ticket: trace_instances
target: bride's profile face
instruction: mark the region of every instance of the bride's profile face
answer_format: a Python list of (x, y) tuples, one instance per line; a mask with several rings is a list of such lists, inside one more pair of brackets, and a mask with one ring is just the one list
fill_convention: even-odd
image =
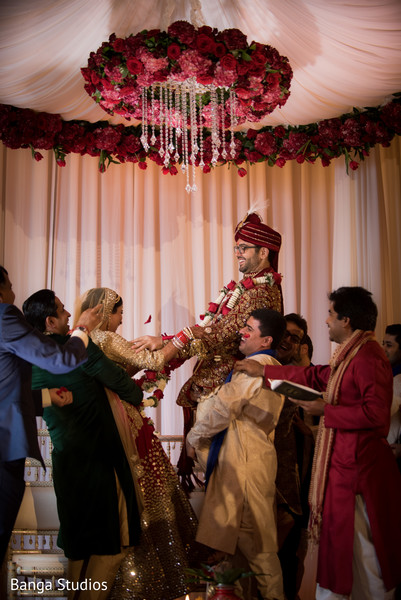
[(109, 318), (108, 325), (108, 331), (115, 332), (122, 323), (123, 310), (123, 306), (122, 305), (117, 308), (116, 312), (111, 314)]

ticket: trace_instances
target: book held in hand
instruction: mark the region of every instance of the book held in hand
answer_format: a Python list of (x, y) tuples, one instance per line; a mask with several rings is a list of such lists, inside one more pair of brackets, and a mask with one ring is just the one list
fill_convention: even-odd
[(307, 401), (322, 398), (322, 392), (317, 391), (312, 388), (291, 381), (285, 380), (269, 380), (271, 385), (271, 389), (274, 391), (294, 399)]

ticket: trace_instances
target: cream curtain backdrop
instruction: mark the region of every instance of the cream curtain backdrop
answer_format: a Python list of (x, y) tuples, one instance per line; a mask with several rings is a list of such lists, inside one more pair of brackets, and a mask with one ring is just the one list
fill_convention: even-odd
[[(381, 340), (386, 323), (401, 322), (401, 200), (400, 139), (396, 138), (389, 149), (376, 148), (358, 171), (346, 174), (343, 159), (338, 159), (328, 168), (315, 165), (289, 163), (282, 169), (261, 163), (250, 168), (247, 177), (239, 178), (235, 170), (222, 167), (207, 175), (197, 175), (198, 193), (189, 195), (185, 192), (182, 175), (164, 177), (153, 163), (144, 172), (133, 165), (112, 165), (105, 174), (99, 174), (95, 158), (70, 155), (66, 168), (57, 168), (50, 151), (39, 164), (33, 161), (29, 150), (10, 150), (0, 145), (1, 200), (0, 261), (9, 271), (16, 293), (16, 304), (20, 306), (27, 296), (43, 287), (53, 288), (72, 314), (76, 297), (91, 286), (108, 286), (120, 292), (124, 300), (124, 322), (120, 332), (129, 339), (142, 334), (173, 333), (185, 326), (194, 324), (221, 287), (232, 279), (238, 280), (238, 271), (232, 247), (234, 227), (252, 205), (266, 205), (259, 212), (268, 224), (282, 233), (283, 241), (278, 270), (283, 274), (284, 312), (301, 312), (307, 320), (315, 348), (314, 362), (326, 362), (331, 352), (325, 322), (327, 311), (327, 292), (341, 285), (361, 285), (372, 291), (379, 308), (377, 335)], [(184, 365), (173, 374), (160, 407), (150, 412), (162, 434), (179, 434), (183, 431), (181, 411), (175, 404), (175, 398), (192, 365)], [(145, 324), (150, 314), (153, 320)]]

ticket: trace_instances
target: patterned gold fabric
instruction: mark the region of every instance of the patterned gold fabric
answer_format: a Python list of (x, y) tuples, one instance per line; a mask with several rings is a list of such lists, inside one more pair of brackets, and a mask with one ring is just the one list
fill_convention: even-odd
[(131, 348), (132, 344), (124, 338), (116, 333), (95, 329), (91, 334), (92, 339), (110, 359), (125, 367), (129, 365), (136, 367), (138, 371), (145, 369), (149, 369), (159, 371), (163, 369), (164, 363), (164, 357), (161, 351), (154, 351), (144, 350), (137, 353)]
[[(128, 417), (131, 433), (139, 458), (139, 464), (134, 465), (138, 484), (142, 493), (143, 507), (141, 518), (142, 531), (140, 544), (130, 549), (121, 564), (110, 595), (110, 600), (138, 599), (145, 600), (172, 600), (186, 593), (187, 587), (185, 580), (184, 568), (189, 565), (189, 557), (194, 554), (192, 547), (197, 529), (197, 519), (189, 502), (179, 483), (178, 478), (159, 440), (154, 434), (154, 430), (148, 419), (142, 416), (138, 409), (120, 400)], [(92, 339), (108, 357), (122, 366), (135, 366), (139, 370), (146, 368), (157, 370), (163, 369), (164, 358), (161, 352), (144, 351), (137, 353), (131, 349), (131, 344), (119, 335), (108, 331), (95, 330), (91, 334)]]
[[(180, 390), (177, 400), (178, 405), (195, 408), (196, 404), (188, 397), (191, 388), (203, 395), (210, 393), (213, 389), (222, 384), (231, 370), (238, 354), (238, 348), (240, 339), (239, 330), (243, 327), (253, 310), (261, 308), (268, 308), (281, 312), (282, 308), (281, 291), (277, 285), (272, 286), (266, 283), (257, 286), (245, 291), (236, 305), (227, 315), (217, 314), (207, 329), (208, 341), (203, 341), (203, 351), (205, 358), (198, 361), (194, 368), (193, 374)], [(190, 348), (180, 352), (180, 357), (187, 357), (195, 354), (199, 355), (199, 350), (192, 352), (192, 343)], [(263, 275), (266, 270), (257, 275)]]

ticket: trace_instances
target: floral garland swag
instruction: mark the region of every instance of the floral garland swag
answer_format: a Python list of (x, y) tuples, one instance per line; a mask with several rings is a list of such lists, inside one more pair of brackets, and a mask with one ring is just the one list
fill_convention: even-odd
[[(332, 160), (343, 155), (348, 166), (354, 171), (377, 143), (387, 148), (396, 134), (401, 136), (401, 93), (395, 93), (392, 101), (380, 107), (357, 110), (339, 117), (305, 125), (291, 126), (264, 127), (258, 130), (251, 128), (246, 131), (236, 131), (234, 135), (235, 145), (235, 156), (232, 160), (219, 158), (217, 165), (231, 164), (238, 168), (238, 175), (243, 176), (248, 173), (241, 165), (267, 161), (269, 166), (283, 167), (290, 160), (313, 163), (320, 159), (322, 166), (328, 166)], [(158, 152), (160, 132), (155, 128), (156, 142), (146, 152), (140, 141), (142, 126), (111, 125), (106, 120), (93, 123), (78, 120), (64, 121), (59, 115), (46, 113), (0, 104), (0, 138), (5, 146), (12, 149), (31, 148), (34, 159), (40, 161), (43, 157), (39, 150), (54, 150), (57, 163), (61, 168), (66, 165), (66, 155), (73, 153), (98, 157), (100, 172), (105, 172), (110, 163), (138, 163), (139, 168), (146, 169), (148, 159), (162, 166), (163, 173), (174, 175), (178, 172), (174, 163), (166, 168)], [(208, 173), (212, 168), (210, 131), (204, 130), (204, 163), (203, 172)]]

